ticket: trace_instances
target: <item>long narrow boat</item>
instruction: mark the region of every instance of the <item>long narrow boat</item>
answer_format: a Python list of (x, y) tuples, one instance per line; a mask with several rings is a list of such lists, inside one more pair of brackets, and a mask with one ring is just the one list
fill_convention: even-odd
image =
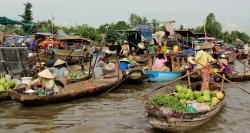
[[(243, 73), (245, 72), (234, 73), (236, 74), (228, 75), (226, 73), (225, 77), (229, 80), (233, 82), (241, 82), (250, 80), (250, 71), (246, 71), (248, 72)], [(214, 77), (214, 81), (219, 82), (222, 80), (221, 77), (215, 75)]]
[(61, 90), (58, 94), (54, 95), (45, 96), (31, 95), (23, 94), (22, 92), (24, 91), (9, 91), (8, 93), (12, 99), (19, 103), (20, 103), (27, 106), (35, 106), (49, 104), (54, 103), (63, 102), (78, 98), (82, 98), (92, 96), (98, 95), (102, 93), (106, 92), (113, 87), (116, 87), (117, 84), (119, 84), (123, 77), (122, 73), (120, 71), (116, 71), (113, 75), (107, 75), (96, 78), (94, 78), (80, 82), (69, 84), (65, 86)]
[[(224, 104), (225, 96), (222, 100), (215, 105), (210, 108), (210, 111), (195, 112), (193, 113), (183, 112), (169, 108), (168, 107), (166, 111), (165, 112), (160, 109), (160, 107), (156, 107), (148, 104), (147, 102), (145, 105), (145, 113), (149, 121), (149, 122), (154, 128), (166, 131), (177, 132), (181, 132), (190, 130), (198, 127), (204, 124), (213, 118), (222, 108)], [(219, 86), (215, 85), (209, 87), (212, 88), (220, 88)], [(224, 94), (226, 97), (225, 93), (224, 91)]]
[(146, 70), (146, 74), (149, 82), (150, 81), (154, 82), (169, 81), (174, 80), (182, 75), (182, 72), (170, 72), (166, 71), (168, 72), (162, 71), (150, 70)]

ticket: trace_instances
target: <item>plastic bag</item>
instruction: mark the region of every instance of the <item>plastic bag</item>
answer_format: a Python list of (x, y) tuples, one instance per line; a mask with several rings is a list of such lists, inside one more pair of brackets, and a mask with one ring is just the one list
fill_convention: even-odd
[(190, 104), (190, 105), (196, 109), (198, 113), (199, 112), (210, 111), (210, 107), (209, 106), (202, 103), (196, 102), (196, 101)]

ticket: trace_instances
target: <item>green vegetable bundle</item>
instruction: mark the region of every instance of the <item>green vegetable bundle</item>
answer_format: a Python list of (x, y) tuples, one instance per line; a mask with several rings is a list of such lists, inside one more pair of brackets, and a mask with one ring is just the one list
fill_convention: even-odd
[(179, 98), (176, 98), (176, 97), (164, 94), (160, 94), (155, 96), (154, 95), (153, 100), (152, 98), (149, 102), (150, 105), (157, 105), (167, 107), (178, 110), (184, 112), (186, 112), (186, 108), (185, 104), (184, 104), (177, 99)]

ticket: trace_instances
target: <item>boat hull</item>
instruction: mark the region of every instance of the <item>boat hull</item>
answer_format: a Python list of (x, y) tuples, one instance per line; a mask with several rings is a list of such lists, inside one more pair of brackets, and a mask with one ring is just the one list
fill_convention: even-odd
[[(103, 78), (98, 78), (94, 79), (94, 78), (87, 80), (70, 84), (66, 85), (61, 91), (61, 92), (55, 95), (44, 96), (30, 95), (24, 94), (23, 95), (21, 91), (8, 91), (8, 93), (13, 100), (26, 106), (36, 106), (48, 104), (63, 102), (69, 101), (73, 99), (95, 96), (108, 91), (112, 88), (117, 86), (120, 82), (122, 79), (122, 75), (119, 71), (118, 76), (106, 79), (102, 77)], [(94, 85), (90, 89), (87, 85)]]
[(144, 70), (137, 68), (139, 69), (134, 69), (130, 70), (128, 75), (127, 82), (130, 83), (136, 83), (134, 84), (138, 83), (141, 83), (146, 77), (146, 76), (143, 71)]
[(148, 79), (148, 81), (156, 82), (167, 81), (175, 80), (176, 79), (182, 75), (182, 72), (168, 72), (158, 71), (146, 70), (146, 74)]
[[(224, 98), (218, 103), (210, 108), (210, 111), (194, 112), (196, 113), (181, 112), (177, 110), (174, 110), (170, 108), (164, 107), (167, 111), (163, 111), (161, 106), (159, 106), (149, 105), (147, 102), (145, 105), (145, 115), (146, 115), (148, 119), (150, 124), (155, 128), (161, 130), (175, 132), (181, 132), (190, 130), (198, 127), (206, 123), (214, 117), (223, 108), (225, 99), (225, 91), (224, 93)], [(219, 86), (214, 84), (210, 84), (210, 88), (217, 90), (221, 88)], [(195, 90), (196, 90), (201, 87), (198, 85), (196, 85), (191, 87)]]

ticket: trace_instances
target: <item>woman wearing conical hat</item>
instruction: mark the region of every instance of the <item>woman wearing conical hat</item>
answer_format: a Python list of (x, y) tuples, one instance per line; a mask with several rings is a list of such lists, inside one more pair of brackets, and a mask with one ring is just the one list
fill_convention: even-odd
[(44, 70), (38, 73), (38, 78), (32, 81), (30, 85), (26, 88), (30, 89), (31, 87), (32, 86), (37, 85), (41, 85), (43, 89), (44, 87), (45, 91), (46, 93), (49, 90), (53, 90), (55, 94), (56, 93), (60, 92), (59, 91), (59, 88), (58, 87), (55, 83), (54, 79), (54, 75), (47, 69)]
[(120, 53), (121, 54), (122, 52), (123, 55), (127, 57), (130, 51), (128, 40), (127, 42), (126, 39), (123, 43)]
[(53, 66), (54, 67), (49, 68), (50, 71), (54, 74), (55, 78), (64, 78), (68, 76), (68, 69), (66, 67), (67, 63), (66, 65), (66, 62), (60, 59), (57, 59)]
[[(210, 77), (209, 70), (209, 63), (217, 61), (211, 56), (212, 55), (208, 53), (211, 48), (212, 48), (212, 44), (211, 44), (207, 42), (206, 42), (201, 45), (202, 46), (197, 46), (195, 49), (197, 52), (195, 57), (191, 59), (197, 64), (196, 68), (201, 69), (200, 72), (202, 79), (202, 84), (201, 89), (202, 91), (208, 88), (209, 86)], [(191, 61), (190, 63), (192, 63)]]

